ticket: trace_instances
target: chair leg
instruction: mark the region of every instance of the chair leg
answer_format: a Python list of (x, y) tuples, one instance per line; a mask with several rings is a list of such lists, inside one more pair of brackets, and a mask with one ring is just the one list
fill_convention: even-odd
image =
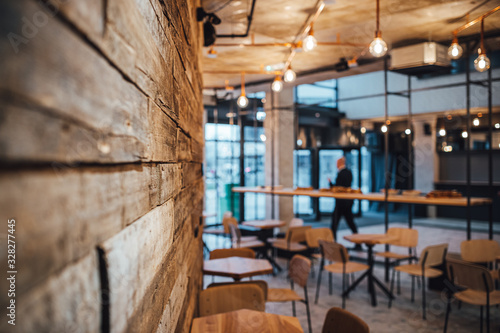
[(491, 332), (490, 331), (490, 319), (489, 308), (489, 304), (487, 304), (486, 309), (486, 319), (487, 329), (487, 333)]
[(315, 304), (319, 303), (318, 302), (319, 293), (321, 284), (321, 278), (323, 270), (323, 266), (321, 266), (318, 274), (318, 278), (316, 292), (315, 300)]
[(329, 272), (329, 295), (332, 295), (333, 291), (332, 278), (332, 274), (333, 273)]
[(295, 301), (292, 301), (292, 309), (293, 317), (296, 317), (296, 314)]
[(415, 285), (414, 287), (415, 283), (415, 276), (412, 275), (411, 278), (412, 281), (411, 286), (411, 302), (414, 302), (414, 297)]
[(451, 308), (451, 295), (447, 295), (447, 306), (446, 310), (445, 321), (443, 333), (446, 333), (447, 331), (447, 327), (448, 323), (449, 315)]
[[(396, 271), (397, 270), (393, 269), (390, 288), (390, 293), (393, 294), (394, 285), (394, 281), (396, 273)], [(389, 302), (388, 307), (391, 308), (392, 304), (392, 297), (389, 297)]]
[(307, 286), (304, 287), (305, 302), (307, 314), (307, 318), (308, 322), (309, 333), (312, 333), (311, 322), (310, 312), (308, 296), (307, 290)]
[(425, 277), (423, 276), (421, 277), (422, 283), (422, 296), (423, 314), (423, 319), (426, 320), (426, 299), (425, 282)]
[(401, 293), (400, 277), (401, 273), (400, 275), (401, 272), (398, 271), (397, 278), (397, 294), (400, 295)]
[(342, 309), (345, 309), (345, 301), (346, 295), (345, 297), (344, 291), (346, 290), (345, 287), (345, 273), (343, 273), (342, 276)]
[(480, 332), (482, 333), (483, 331), (483, 306), (480, 306)]

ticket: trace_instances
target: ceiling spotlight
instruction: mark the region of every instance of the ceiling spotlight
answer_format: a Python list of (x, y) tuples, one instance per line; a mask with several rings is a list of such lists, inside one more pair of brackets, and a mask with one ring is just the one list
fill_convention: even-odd
[(455, 60), (460, 58), (461, 57), (463, 53), (463, 49), (458, 42), (458, 38), (457, 37), (455, 33), (452, 43), (448, 49), (448, 55), (450, 58)]
[(467, 138), (468, 136), (468, 132), (464, 130), (461, 134), (463, 138)]
[(364, 134), (366, 133), (366, 128), (365, 127), (361, 127), (360, 130), (361, 133)]
[(480, 122), (478, 118), (474, 118), (473, 121), (473, 125), (477, 127), (478, 125), (479, 127)]
[(285, 71), (284, 76), (284, 81), (288, 83), (291, 82), (295, 81), (296, 77), (296, 73), (291, 69), (291, 66), (289, 66), (289, 68)]
[(217, 52), (218, 51), (214, 50), (213, 46), (211, 46), (207, 53), (206, 57), (211, 58), (212, 58), (212, 59), (217, 57)]
[(358, 67), (359, 63), (358, 65), (357, 58), (355, 57), (347, 61), (348, 67), (351, 68)]
[(442, 129), (439, 130), (439, 135), (443, 137), (444, 136), (446, 135), (446, 130), (442, 128)]
[(481, 33), (480, 46), (478, 50), (478, 58), (475, 59), (474, 64), (475, 69), (480, 72), (484, 72), (490, 68), (490, 61), (488, 57), (486, 55), (484, 45), (484, 21), (482, 18), (481, 23)]
[(388, 127), (385, 125), (384, 124), (381, 128), (381, 130), (384, 134), (385, 133), (388, 131)]
[(272, 84), (272, 89), (274, 92), (278, 92), (282, 91), (283, 87), (283, 83), (280, 76), (276, 76), (276, 77)]
[(249, 103), (248, 99), (245, 94), (245, 89), (244, 72), (242, 72), (241, 77), (241, 94), (237, 100), (237, 103), (240, 108), (245, 108), (247, 107)]
[(369, 50), (369, 51), (373, 56), (377, 57), (381, 57), (385, 55), (387, 51), (387, 46), (386, 42), (382, 39), (382, 35), (380, 29), (379, 30), (380, 22), (379, 24), (380, 11), (379, 0), (376, 0), (376, 27), (375, 36), (374, 40), (370, 43)]
[(261, 134), (260, 137), (261, 141), (265, 142), (267, 138), (266, 138), (265, 134)]
[(302, 47), (303, 51), (308, 52), (313, 50), (317, 45), (317, 41), (315, 37), (314, 36), (313, 26), (311, 23), (311, 25), (308, 36), (302, 41)]
[(500, 123), (497, 123), (494, 125), (496, 129), (500, 129)]
[(410, 135), (411, 133), (411, 129), (407, 128), (405, 131), (406, 136), (407, 135)]

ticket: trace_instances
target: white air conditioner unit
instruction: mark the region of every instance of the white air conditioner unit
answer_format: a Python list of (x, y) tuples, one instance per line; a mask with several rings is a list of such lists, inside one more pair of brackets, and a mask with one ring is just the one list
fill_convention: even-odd
[(447, 54), (447, 47), (433, 42), (427, 42), (418, 44), (399, 48), (391, 49), (391, 63), (390, 70), (415, 75), (444, 71), (450, 69), (450, 61)]

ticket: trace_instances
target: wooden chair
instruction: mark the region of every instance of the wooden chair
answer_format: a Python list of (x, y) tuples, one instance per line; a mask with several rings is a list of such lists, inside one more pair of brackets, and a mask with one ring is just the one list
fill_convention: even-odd
[(290, 227), (286, 234), (285, 239), (275, 241), (270, 245), (275, 249), (284, 251), (293, 254), (306, 251), (308, 248), (307, 246), (302, 244), (306, 241), (306, 235), (305, 237), (306, 230), (311, 229), (311, 226), (302, 226), (300, 227)]
[[(233, 217), (232, 216), (230, 217), (224, 218), (223, 221), (224, 233), (226, 233), (231, 239), (232, 241), (232, 236), (230, 226), (233, 225), (237, 227), (239, 230), (239, 225), (237, 220)], [(240, 241), (244, 241), (243, 242), (256, 240), (259, 238), (256, 236), (241, 236), (241, 231), (240, 234)]]
[(474, 263), (486, 264), (490, 268), (490, 273), (494, 279), (499, 279), (499, 273), (497, 269), (492, 269), (497, 260), (497, 257), (500, 252), (500, 246), (497, 241), (493, 240), (485, 239), (477, 239), (475, 240), (466, 240), (461, 243), (461, 256), (463, 260)]
[(247, 248), (232, 248), (230, 249), (217, 249), (210, 252), (210, 259), (218, 259), (232, 257), (239, 257), (255, 259), (256, 255), (254, 250)]
[(304, 225), (304, 223), (303, 219), (299, 218), (293, 218), (289, 221), (288, 221), (284, 227), (279, 228), (280, 231), (277, 236), (276, 236), (272, 238), (268, 238), (266, 241), (269, 243), (273, 243), (278, 240), (285, 240), (286, 234), (287, 231), (292, 227), (299, 227)]
[[(322, 273), (324, 269), (330, 272), (329, 281), (329, 294), (332, 295), (332, 278), (331, 273), (342, 274), (342, 308), (345, 309), (345, 298), (344, 291), (349, 287), (346, 278), (347, 274), (351, 274), (369, 269), (368, 265), (355, 262), (349, 261), (349, 256), (346, 248), (342, 245), (338, 243), (329, 241), (319, 240), (320, 249), (322, 258), (321, 259), (320, 271), (318, 275), (315, 303), (317, 305), (320, 290)], [(325, 265), (326, 261), (334, 262), (328, 265)]]
[[(388, 243), (388, 245), (393, 246), (407, 248), (409, 253), (405, 254), (388, 251), (376, 253), (374, 254), (377, 256), (392, 260), (391, 265), (399, 265), (402, 261), (409, 260), (411, 264), (412, 262), (417, 256), (416, 248), (418, 243), (418, 231), (414, 229), (406, 228), (398, 228), (394, 227), (387, 230), (387, 234), (391, 236), (395, 236), (399, 238), (395, 241)], [(400, 295), (400, 272), (398, 272), (397, 280), (397, 291)]]
[[(294, 255), (290, 262), (289, 269), (289, 276), (291, 285), (291, 289), (281, 289), (274, 288), (268, 289), (268, 295), (267, 302), (292, 302), (293, 317), (296, 316), (295, 302), (298, 301), (302, 302), (306, 305), (309, 333), (311, 333), (311, 322), (307, 289), (307, 281), (311, 267), (311, 261), (307, 258), (301, 255)], [(294, 282), (304, 289), (304, 298), (300, 297), (294, 290)]]
[(305, 235), (306, 239), (306, 243), (309, 249), (314, 253), (313, 257), (317, 258), (321, 258), (319, 240), (323, 240), (333, 242), (334, 240), (333, 233), (330, 228), (314, 228), (306, 230)]
[(322, 330), (322, 333), (369, 333), (369, 327), (362, 319), (348, 311), (342, 309), (337, 307), (331, 307), (327, 313)]
[(260, 250), (261, 248), (265, 248), (265, 243), (256, 239), (246, 238), (241, 236), (241, 232), (239, 229), (237, 224), (229, 224), (229, 226), (231, 237), (232, 248), (235, 249), (241, 249), (243, 248)]
[(247, 309), (259, 311), (265, 311), (265, 298), (264, 293), (261, 287), (255, 284), (240, 284), (231, 284), (212, 287), (201, 291), (199, 299), (199, 304), (200, 316), (206, 316), (243, 309)]
[[(440, 276), (444, 273), (440, 270), (432, 267), (433, 266), (440, 266), (443, 262), (447, 252), (448, 244), (438, 244), (440, 245), (427, 246), (422, 252), (418, 263), (414, 264), (399, 265), (394, 268), (391, 281), (391, 293), (393, 292), (395, 273), (397, 271), (409, 274), (412, 278), (411, 302), (414, 302), (414, 281), (415, 277), (421, 277), (422, 293), (422, 299), (423, 319), (426, 320), (426, 296), (425, 279), (426, 277), (433, 278)], [(389, 299), (389, 309), (392, 305), (392, 298)]]
[[(208, 225), (204, 224), (206, 223), (204, 222), (203, 234), (206, 235), (212, 235), (217, 237), (216, 240), (220, 239), (220, 237), (225, 237), (230, 235), (224, 231), (223, 223)], [(227, 218), (232, 217), (232, 212), (228, 211), (226, 211), (223, 215), (223, 221)], [(209, 252), (208, 248), (204, 242), (205, 249), (206, 248)], [(217, 243), (219, 243), (218, 240)]]
[[(462, 302), (480, 306), (480, 330), (482, 333), (483, 323), (483, 307), (486, 307), (487, 332), (489, 332), (490, 324), (490, 306), (500, 304), (500, 291), (494, 290), (494, 284), (490, 272), (484, 267), (472, 264), (459, 260), (447, 258), (447, 263), (448, 277), (457, 289), (461, 288), (466, 290), (457, 291), (453, 294), (456, 299)], [(447, 309), (445, 319), (444, 332), (446, 333), (450, 309), (451, 311), (451, 297), (448, 297)]]
[(222, 282), (212, 283), (206, 287), (208, 288), (220, 286), (231, 285), (236, 285), (241, 284), (245, 285), (250, 284), (256, 285), (260, 288), (261, 288), (264, 293), (264, 298), (267, 302), (268, 296), (268, 285), (266, 281), (262, 280), (256, 280), (252, 281), (248, 281), (228, 282)]

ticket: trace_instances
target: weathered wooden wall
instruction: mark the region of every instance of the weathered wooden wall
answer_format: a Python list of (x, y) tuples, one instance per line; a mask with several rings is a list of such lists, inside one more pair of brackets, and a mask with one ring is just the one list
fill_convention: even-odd
[(203, 195), (202, 167), (203, 145), (200, 57), (200, 28), (195, 17), (196, 0), (1, 0), (0, 5), (0, 203), (0, 265), (3, 276), (7, 270), (6, 243), (7, 219), (16, 218), (16, 296), (17, 315), (15, 327), (8, 325), (5, 314), (7, 281), (0, 278), (0, 332), (187, 332), (196, 309), (202, 267), (200, 220)]

